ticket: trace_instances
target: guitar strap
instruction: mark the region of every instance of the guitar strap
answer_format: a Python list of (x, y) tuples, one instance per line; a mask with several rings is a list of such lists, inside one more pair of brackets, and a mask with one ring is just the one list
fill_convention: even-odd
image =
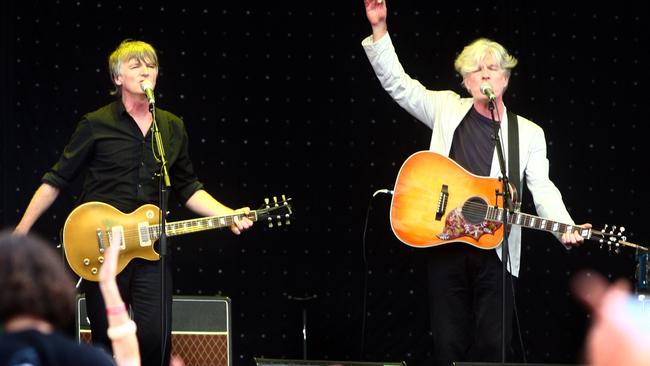
[(508, 120), (508, 170), (510, 182), (515, 187), (518, 197), (521, 197), (522, 193), (521, 189), (522, 183), (520, 178), (519, 151), (519, 136), (517, 115), (507, 110)]

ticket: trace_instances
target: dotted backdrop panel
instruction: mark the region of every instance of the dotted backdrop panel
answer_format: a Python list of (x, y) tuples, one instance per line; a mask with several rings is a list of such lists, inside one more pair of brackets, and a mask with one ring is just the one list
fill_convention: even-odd
[[(269, 228), (260, 223), (239, 238), (226, 231), (204, 232), (172, 239), (175, 293), (179, 295), (224, 294), (232, 299), (234, 365), (251, 365), (253, 357), (292, 358), (327, 359), (354, 360), (403, 360), (412, 365), (426, 364), (431, 355), (423, 250), (407, 247), (393, 236), (389, 223), (390, 197), (380, 195), (371, 200), (374, 190), (391, 187), (403, 161), (413, 152), (428, 149), (430, 131), (391, 100), (376, 79), (359, 42), (371, 33), (361, 1), (247, 3), (146, 1), (25, 1), (3, 4), (3, 69), (11, 72), (3, 76), (2, 167), (2, 226), (16, 225), (44, 172), (56, 162), (81, 115), (112, 101), (106, 57), (126, 37), (151, 42), (159, 52), (160, 72), (156, 92), (158, 105), (181, 116), (186, 123), (194, 166), (206, 189), (228, 206), (257, 208), (264, 198), (284, 194), (294, 199), (292, 225)], [(648, 155), (643, 110), (646, 80), (647, 14), (632, 6), (613, 2), (602, 8), (572, 8), (565, 3), (521, 4), (511, 2), (440, 4), (421, 1), (389, 2), (389, 29), (401, 61), (409, 74), (431, 89), (449, 89), (464, 94), (452, 63), (461, 47), (478, 37), (490, 37), (503, 43), (521, 62), (512, 75), (506, 102), (510, 109), (542, 125), (546, 134), (551, 175), (576, 222), (625, 225), (630, 241), (644, 242), (641, 179)], [(567, 252), (549, 233), (525, 231), (521, 277), (517, 283), (520, 326), (528, 362), (579, 362), (589, 316), (570, 294), (569, 281), (575, 272), (587, 268), (634, 282), (635, 252), (625, 249), (618, 256), (592, 242)], [(33, 230), (55, 241), (79, 194), (80, 182), (75, 182), (40, 219)], [(170, 221), (194, 217), (174, 201)], [(535, 213), (530, 195), (525, 191), (523, 211)], [(306, 323), (306, 348), (301, 329)]]

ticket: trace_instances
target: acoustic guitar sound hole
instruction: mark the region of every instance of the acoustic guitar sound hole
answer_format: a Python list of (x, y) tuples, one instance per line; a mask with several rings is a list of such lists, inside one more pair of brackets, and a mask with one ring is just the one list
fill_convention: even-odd
[(481, 223), (485, 220), (487, 212), (488, 207), (485, 201), (478, 197), (472, 197), (463, 204), (462, 210), (462, 214), (466, 221), (472, 224), (476, 225)]

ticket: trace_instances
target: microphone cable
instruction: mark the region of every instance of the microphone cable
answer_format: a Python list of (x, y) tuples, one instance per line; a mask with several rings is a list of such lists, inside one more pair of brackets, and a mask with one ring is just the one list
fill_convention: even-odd
[(366, 213), (362, 235), (362, 266), (363, 274), (362, 297), (362, 311), (361, 318), (362, 316), (361, 333), (360, 350), (359, 359), (364, 360), (365, 337), (366, 325), (367, 301), (368, 273), (368, 264), (366, 254), (366, 236), (370, 212), (372, 205), (372, 200), (379, 194), (388, 194), (393, 195), (394, 191), (389, 189), (379, 189), (373, 193), (369, 201)]

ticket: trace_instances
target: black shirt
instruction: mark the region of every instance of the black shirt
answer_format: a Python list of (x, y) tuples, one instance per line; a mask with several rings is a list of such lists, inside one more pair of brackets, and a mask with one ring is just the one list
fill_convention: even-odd
[[(161, 165), (154, 156), (155, 147), (152, 143), (152, 135), (151, 130), (144, 136), (134, 119), (127, 113), (121, 99), (85, 115), (80, 121), (58, 162), (43, 176), (42, 181), (61, 189), (69, 185), (82, 171), (86, 171), (80, 203), (91, 201), (105, 202), (124, 212), (130, 212), (146, 203), (159, 204), (159, 180), (158, 175)], [(180, 118), (169, 112), (156, 108), (156, 118), (162, 137), (172, 188), (181, 203), (185, 203), (195, 192), (203, 187), (195, 175), (188, 153), (188, 137), (183, 123)]]
[(485, 117), (478, 113), (473, 106), (455, 130), (450, 153), (450, 158), (470, 172), (479, 176), (488, 176), (490, 175), (495, 146), (495, 142), (493, 138), (494, 132), (494, 122), (489, 118)]
[(0, 334), (0, 366), (74, 366), (78, 365), (83, 366), (91, 365), (96, 366), (115, 366), (112, 357), (102, 349), (84, 344), (78, 344), (74, 341), (57, 332), (45, 334), (35, 330), (28, 330), (19, 332)]

